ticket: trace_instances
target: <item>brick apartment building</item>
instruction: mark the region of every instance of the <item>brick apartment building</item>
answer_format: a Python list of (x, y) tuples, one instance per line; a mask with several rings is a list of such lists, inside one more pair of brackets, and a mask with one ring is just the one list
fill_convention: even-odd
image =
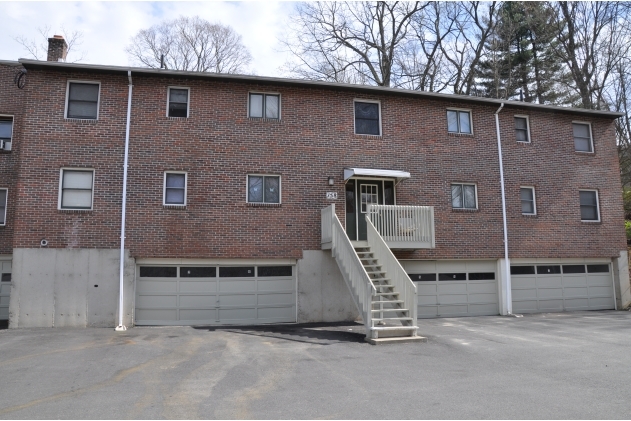
[[(63, 63), (53, 47), (49, 61), (0, 62), (0, 138), (6, 143), (0, 157), (0, 263), (3, 275), (0, 318), (9, 319), (9, 327), (154, 325), (308, 322), (364, 319), (369, 329), (395, 322), (413, 328), (416, 318), (618, 308), (631, 304), (620, 180), (614, 125), (616, 113), (375, 87), (298, 80)], [(120, 265), (123, 196), (125, 200), (124, 265)], [(128, 148), (126, 189), (122, 188), (127, 144)]]

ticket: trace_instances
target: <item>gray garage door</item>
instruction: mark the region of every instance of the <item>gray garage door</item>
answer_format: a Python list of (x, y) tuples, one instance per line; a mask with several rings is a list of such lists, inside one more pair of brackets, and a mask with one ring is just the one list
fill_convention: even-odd
[(513, 312), (518, 313), (552, 312), (561, 311), (594, 310), (613, 309), (614, 304), (612, 276), (609, 262), (595, 263), (580, 263), (569, 261), (560, 261), (556, 263), (511, 263), (511, 286), (513, 306)]
[(9, 312), (9, 305), (11, 285), (11, 261), (0, 261), (0, 320), (8, 320)]
[(140, 325), (195, 325), (218, 324), (255, 324), (289, 322), (296, 322), (295, 266), (199, 266), (185, 265), (175, 266), (140, 265), (137, 267), (135, 324)]
[(405, 261), (401, 263), (417, 287), (418, 299), (418, 318), (449, 317), (491, 315), (499, 315), (498, 292), (498, 286), (496, 276), (496, 261)]

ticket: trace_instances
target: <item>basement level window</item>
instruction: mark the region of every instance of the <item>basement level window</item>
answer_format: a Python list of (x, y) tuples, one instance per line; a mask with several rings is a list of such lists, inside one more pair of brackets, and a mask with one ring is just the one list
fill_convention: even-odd
[(66, 109), (66, 113), (65, 117), (70, 119), (98, 120), (100, 82), (76, 81), (69, 81), (67, 89)]
[(169, 87), (168, 93), (167, 117), (175, 117), (188, 118), (189, 114), (189, 98), (190, 88), (182, 87)]
[(8, 195), (8, 189), (4, 188), (0, 188), (0, 226), (5, 226), (6, 224), (7, 205)]

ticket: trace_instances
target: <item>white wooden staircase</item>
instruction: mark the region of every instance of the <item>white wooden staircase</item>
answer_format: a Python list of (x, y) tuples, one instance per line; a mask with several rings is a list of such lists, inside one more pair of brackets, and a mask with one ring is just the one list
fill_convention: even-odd
[(425, 338), (417, 336), (417, 295), (415, 286), (370, 221), (367, 218), (368, 241), (353, 245), (335, 213), (335, 207), (332, 205), (322, 210), (322, 248), (331, 250), (356, 305), (363, 319), (366, 330), (366, 341), (373, 344), (397, 342), (425, 341)]

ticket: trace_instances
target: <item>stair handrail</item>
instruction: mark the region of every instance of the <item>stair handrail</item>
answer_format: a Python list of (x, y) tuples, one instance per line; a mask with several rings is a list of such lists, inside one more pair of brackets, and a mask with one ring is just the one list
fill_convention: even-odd
[(368, 333), (372, 327), (372, 297), (378, 292), (355, 250), (351, 241), (347, 235), (345, 230), (335, 212), (333, 207), (331, 212), (322, 212), (322, 216), (330, 216), (331, 231), (332, 253), (339, 267), (346, 284), (361, 315)]
[(390, 249), (371, 221), (369, 216), (373, 205), (369, 205), (368, 212), (366, 215), (367, 233), (367, 238), (368, 244), (376, 257), (378, 258), (382, 268), (387, 274), (395, 288), (400, 294), (400, 299), (404, 301), (403, 305), (409, 312), (413, 326), (417, 326), (417, 288)]

